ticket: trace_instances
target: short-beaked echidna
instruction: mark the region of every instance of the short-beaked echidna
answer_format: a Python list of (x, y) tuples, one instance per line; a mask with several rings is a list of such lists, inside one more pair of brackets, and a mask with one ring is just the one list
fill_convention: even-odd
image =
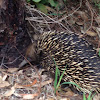
[(98, 90), (100, 93), (100, 57), (97, 56), (96, 52), (93, 48), (93, 46), (89, 44), (86, 40), (81, 38), (76, 34), (69, 34), (62, 32), (63, 33), (50, 32), (46, 32), (40, 35), (40, 40), (38, 42), (37, 47), (40, 49), (42, 49), (43, 55), (42, 61), (41, 62), (42, 66), (43, 66), (49, 70), (49, 71), (54, 73), (55, 67), (54, 61), (53, 58), (54, 58), (57, 65), (60, 71), (63, 72), (64, 69), (67, 64), (66, 71), (64, 74), (63, 80), (67, 82), (73, 82), (77, 84), (82, 88), (85, 90), (89, 90), (96, 91)]
[[(44, 68), (48, 69), (49, 72), (54, 73), (55, 73), (55, 66), (54, 59), (56, 63), (60, 71), (60, 72), (64, 72), (62, 71), (65, 70), (65, 66), (66, 68), (66, 72), (65, 72), (63, 77), (63, 81), (69, 82), (73, 82), (80, 86), (83, 90), (87, 92), (88, 91), (99, 91), (100, 93), (100, 57), (97, 56), (96, 52), (93, 48), (93, 46), (88, 43), (85, 39), (81, 38), (76, 34), (68, 34), (65, 32), (60, 33), (54, 32), (45, 32), (42, 34), (40, 34), (38, 41), (37, 41), (35, 46), (31, 47), (33, 50), (34, 51), (33, 54), (26, 55), (28, 58), (28, 56), (33, 59), (34, 63), (36, 61), (38, 61), (38, 59), (36, 60), (35, 58), (35, 61), (33, 56), (32, 58), (32, 55), (35, 56), (40, 59), (41, 58), (40, 63)], [(42, 57), (40, 57), (39, 56), (41, 50), (42, 52)], [(20, 67), (24, 65), (22, 62), (19, 66)], [(30, 49), (29, 47), (27, 51), (30, 51)], [(66, 66), (67, 65), (67, 68)]]

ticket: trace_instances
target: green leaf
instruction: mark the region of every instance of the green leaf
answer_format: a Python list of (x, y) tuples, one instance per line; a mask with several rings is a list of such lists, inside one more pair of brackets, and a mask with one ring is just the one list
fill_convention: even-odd
[(48, 0), (48, 1), (52, 7), (55, 7), (55, 3), (54, 0)]
[(64, 0), (64, 2), (67, 2), (67, 0)]
[(84, 92), (83, 95), (83, 100), (86, 100), (86, 97)]
[(100, 56), (100, 49), (99, 51), (99, 58)]
[(59, 10), (60, 8), (60, 6), (58, 2), (56, 0), (55, 3), (55, 8)]
[(60, 85), (60, 83), (64, 74), (66, 70), (67, 64), (63, 72), (60, 77), (56, 88), (57, 88), (57, 90)]
[(70, 84), (74, 85), (80, 89), (81, 91), (81, 87), (79, 87), (76, 83), (72, 82), (64, 82), (60, 85), (66, 84)]
[(93, 98), (97, 93), (96, 92), (91, 96), (91, 100), (93, 99)]
[(41, 2), (39, 3), (44, 4), (48, 4), (48, 0), (41, 0)]
[(47, 14), (47, 9), (45, 5), (40, 3), (37, 3), (36, 5), (38, 9), (46, 14)]
[(30, 0), (27, 0), (27, 2), (30, 2)]
[(91, 97), (91, 92), (90, 92), (88, 97), (87, 100), (92, 100)]
[(56, 66), (55, 73), (55, 77), (54, 84), (55, 92), (56, 94), (56, 91), (57, 87), (56, 89), (58, 77), (58, 67), (56, 63), (54, 58), (53, 58), (55, 66)]
[(42, 0), (31, 0), (37, 3), (41, 1)]

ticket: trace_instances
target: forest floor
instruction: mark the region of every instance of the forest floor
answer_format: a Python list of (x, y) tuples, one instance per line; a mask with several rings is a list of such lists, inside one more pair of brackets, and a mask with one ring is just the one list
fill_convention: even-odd
[[(34, 31), (35, 33), (39, 32), (42, 33), (46, 31), (54, 31), (63, 32), (61, 31), (72, 33), (77, 33), (81, 38), (85, 38), (89, 43), (93, 45), (96, 50), (98, 55), (100, 55), (100, 26), (100, 2), (98, 3), (90, 2), (90, 0), (67, 0), (66, 2), (62, 2), (65, 0), (58, 0), (58, 1), (60, 5), (60, 10), (57, 9), (48, 5), (45, 6), (47, 12), (42, 12), (36, 8), (32, 5), (28, 3), (24, 3), (25, 8), (27, 14), (25, 19), (27, 22), (27, 28), (28, 30), (26, 35), (22, 28), (21, 30), (20, 28), (20, 34), (16, 35), (16, 31), (18, 33), (19, 31), (11, 30), (7, 29), (6, 32), (3, 33), (0, 25), (0, 63), (1, 61), (0, 70), (0, 100), (28, 100), (26, 99), (35, 100), (86, 100), (83, 98), (83, 94), (72, 88), (68, 87), (66, 89), (62, 89), (60, 86), (58, 90), (55, 94), (54, 84), (54, 80), (47, 74), (49, 73), (45, 71), (45, 69), (38, 68), (34, 65), (33, 67), (30, 62), (23, 69), (22, 67), (19, 71), (19, 64), (23, 61), (26, 49), (32, 40), (30, 39), (30, 35), (32, 38)], [(96, 95), (95, 95), (93, 100), (99, 100), (100, 100), (100, 94)], [(89, 94), (87, 93), (84, 95), (88, 98)], [(3, 28), (7, 25), (3, 24)], [(92, 100), (93, 99), (86, 99), (88, 100)], [(12, 29), (16, 29), (16, 26), (15, 28)]]

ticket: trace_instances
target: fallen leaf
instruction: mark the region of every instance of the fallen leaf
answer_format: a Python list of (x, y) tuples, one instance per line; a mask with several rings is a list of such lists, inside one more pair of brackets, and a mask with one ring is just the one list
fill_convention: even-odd
[(100, 16), (97, 16), (96, 20), (98, 24), (99, 23), (100, 25)]
[(23, 96), (23, 99), (32, 99), (36, 97), (37, 95), (38, 97), (38, 93), (34, 93), (36, 94), (19, 94)]
[(26, 85), (21, 85), (24, 86), (29, 87), (35, 85), (37, 82), (36, 78), (33, 82), (33, 83)]
[[(42, 87), (53, 82), (53, 79), (51, 79), (46, 81), (45, 81), (41, 83), (41, 87)], [(38, 87), (38, 84), (36, 84), (32, 87)]]
[(100, 92), (99, 94), (94, 96), (93, 99), (94, 100), (100, 100)]
[(97, 27), (96, 29), (100, 32), (100, 28)]
[(11, 85), (6, 81), (2, 81), (0, 84), (0, 88), (7, 87)]
[(86, 34), (93, 37), (97, 36), (97, 33), (96, 33), (92, 31), (87, 31)]
[(75, 14), (76, 14), (82, 18), (85, 22), (88, 21), (88, 18), (85, 12), (81, 11), (76, 11)]
[(84, 25), (84, 21), (82, 21), (78, 20), (77, 22), (76, 20), (76, 24), (80, 25), (80, 26)]
[(46, 100), (56, 100), (53, 98), (49, 98)]
[(0, 76), (0, 84), (3, 80), (2, 79), (2, 76)]
[(23, 97), (21, 95), (17, 93), (12, 93), (17, 97)]
[(16, 83), (15, 83), (14, 87), (17, 88), (26, 88), (22, 86)]
[(63, 99), (59, 99), (62, 100), (70, 100), (67, 98), (61, 98)]
[(71, 25), (74, 25), (76, 21), (76, 19), (71, 17), (68, 21)]
[(17, 68), (8, 68), (8, 70), (7, 71), (11, 73), (15, 72), (19, 69)]
[(5, 74), (2, 79), (4, 82), (6, 80), (8, 75), (6, 74)]
[(4, 95), (5, 96), (7, 97), (12, 95), (15, 91), (15, 87), (12, 87), (11, 90), (6, 91)]
[(42, 82), (41, 84), (41, 88), (42, 87), (53, 82), (53, 79), (50, 79), (50, 80)]

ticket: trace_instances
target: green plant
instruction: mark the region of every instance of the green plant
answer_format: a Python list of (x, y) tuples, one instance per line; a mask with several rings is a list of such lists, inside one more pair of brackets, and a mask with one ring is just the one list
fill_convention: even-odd
[[(56, 92), (57, 91), (59, 86), (60, 86), (60, 83), (65, 72), (67, 65), (66, 66), (64, 70), (60, 76), (60, 72), (56, 63), (54, 59), (53, 57), (53, 59), (56, 67), (55, 76), (55, 81), (54, 82), (55, 94)], [(59, 75), (59, 79), (58, 81), (58, 77)]]
[(45, 13), (49, 12), (47, 11), (47, 7), (45, 6), (50, 5), (52, 7), (56, 8), (58, 6), (58, 2), (54, 0), (27, 0), (27, 2), (31, 3), (29, 2), (33, 2), (39, 10)]
[(100, 56), (100, 49), (98, 55), (99, 53), (99, 58)]
[[(69, 84), (71, 84), (75, 86), (81, 90), (82, 90), (81, 87), (79, 87), (76, 83), (72, 82), (64, 82), (61, 84), (60, 84), (66, 69), (67, 65), (66, 66), (63, 72), (62, 73), (61, 75), (60, 72), (54, 58), (53, 58), (55, 66), (56, 66), (55, 74), (55, 78), (54, 82), (55, 94), (58, 89), (60, 85)], [(86, 98), (85, 92), (83, 92), (83, 100), (92, 100), (94, 96), (96, 93), (93, 95), (92, 96), (92, 92), (90, 92), (88, 97)], [(58, 78), (59, 76), (59, 80)]]
[(100, 12), (100, 1), (98, 0), (93, 0), (93, 1), (95, 5), (99, 10), (99, 14)]
[(83, 100), (92, 100), (94, 96), (96, 93), (92, 95), (92, 93), (91, 91), (86, 99), (86, 96), (84, 92), (83, 93)]
[[(92, 93), (91, 91), (86, 99), (86, 96), (84, 91), (83, 93), (83, 100), (92, 100), (94, 96), (96, 94), (96, 92), (93, 96)], [(76, 84), (73, 82), (65, 82), (60, 85), (66, 84), (70, 84), (74, 85), (81, 90), (81, 87), (80, 87)]]

